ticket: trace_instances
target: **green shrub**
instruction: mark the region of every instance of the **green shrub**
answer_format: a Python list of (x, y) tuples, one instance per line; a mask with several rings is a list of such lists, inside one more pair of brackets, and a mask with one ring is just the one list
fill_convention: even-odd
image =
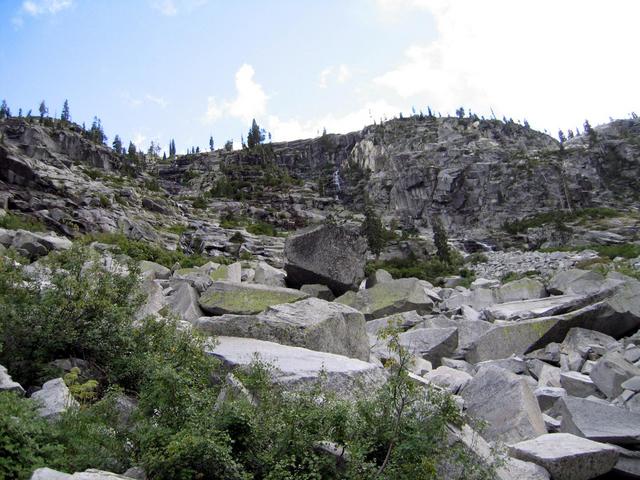
[(244, 237), (241, 232), (237, 231), (230, 237), (229, 241), (233, 243), (240, 243), (238, 244), (244, 243), (245, 240)]
[(79, 242), (83, 244), (89, 244), (93, 242), (98, 242), (113, 245), (116, 253), (124, 254), (138, 261), (146, 260), (155, 262), (170, 268), (177, 262), (184, 268), (200, 266), (215, 259), (207, 256), (195, 254), (186, 254), (180, 251), (170, 251), (148, 242), (140, 240), (133, 240), (120, 233), (99, 233), (97, 234), (86, 234)]
[(546, 224), (554, 224), (557, 230), (568, 230), (566, 223), (578, 220), (593, 220), (616, 217), (621, 214), (614, 209), (602, 207), (594, 207), (570, 211), (558, 211), (546, 212), (522, 219), (504, 223), (502, 227), (507, 233), (516, 234), (525, 232), (530, 228), (535, 228), (540, 227)]
[(196, 199), (192, 201), (192, 204), (193, 208), (199, 209), (203, 209), (207, 208), (208, 204), (207, 200), (204, 196), (200, 196), (196, 198)]
[(541, 249), (542, 252), (567, 251), (577, 251), (592, 250), (597, 252), (601, 257), (605, 257), (612, 260), (617, 257), (631, 259), (640, 256), (640, 244), (636, 243), (622, 243), (624, 244), (608, 245), (591, 245), (575, 247), (556, 247)]
[(468, 264), (475, 265), (488, 262), (488, 258), (485, 254), (478, 252), (471, 254), (464, 259), (464, 263)]
[(446, 263), (439, 259), (422, 260), (418, 260), (412, 257), (404, 259), (398, 258), (388, 260), (368, 262), (365, 268), (366, 275), (370, 275), (378, 269), (383, 269), (388, 271), (395, 279), (400, 278), (416, 278), (435, 283), (439, 277), (443, 277), (453, 275), (459, 275), (469, 277), (472, 272), (461, 270), (462, 264), (461, 257), (454, 252), (451, 252), (452, 262)]
[(0, 478), (7, 479), (28, 479), (35, 468), (47, 466), (51, 460), (60, 455), (63, 451), (62, 446), (50, 441), (50, 425), (36, 413), (36, 407), (32, 401), (20, 397), (12, 392), (0, 392)]
[(3, 313), (0, 317), (0, 337), (3, 347), (0, 353), (0, 363), (16, 374), (20, 383), (33, 384), (47, 372), (47, 364), (54, 359), (76, 357), (103, 365), (103, 371), (107, 377), (115, 374), (113, 362), (125, 355), (131, 345), (129, 332), (131, 319), (141, 299), (137, 293), (137, 272), (132, 264), (128, 275), (118, 275), (106, 271), (94, 261), (92, 265), (84, 266), (90, 255), (83, 248), (75, 248), (69, 251), (51, 255), (47, 265), (53, 270), (48, 280), (51, 286), (40, 292), (37, 280), (33, 281), (9, 260), (0, 258), (0, 309)]
[(258, 235), (277, 236), (277, 232), (276, 228), (272, 225), (268, 223), (264, 222), (256, 222), (251, 224), (246, 227), (246, 231), (254, 235)]
[(39, 220), (25, 215), (8, 213), (3, 216), (0, 216), (0, 228), (15, 230), (21, 229), (36, 232), (43, 232), (47, 230), (46, 226)]
[(131, 457), (127, 440), (130, 436), (122, 419), (117, 407), (117, 396), (122, 393), (115, 390), (108, 393), (103, 399), (96, 403), (79, 409), (70, 409), (51, 425), (49, 434), (53, 443), (64, 446), (64, 454), (52, 459), (49, 465), (67, 472), (83, 471), (90, 468), (121, 473), (131, 465)]

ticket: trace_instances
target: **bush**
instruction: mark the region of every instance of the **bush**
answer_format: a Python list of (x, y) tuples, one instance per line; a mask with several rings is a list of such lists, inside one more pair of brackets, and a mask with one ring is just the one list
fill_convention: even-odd
[(413, 257), (404, 259), (398, 258), (382, 261), (376, 261), (368, 262), (365, 268), (365, 273), (367, 276), (373, 273), (378, 269), (383, 269), (388, 271), (395, 279), (402, 278), (416, 278), (428, 281), (435, 284), (439, 278), (452, 275), (470, 276), (468, 270), (466, 273), (461, 270), (462, 263), (458, 255), (452, 254), (452, 263), (446, 263), (439, 259), (422, 260), (418, 260)]
[(133, 240), (120, 233), (100, 233), (96, 234), (87, 234), (79, 242), (83, 244), (89, 244), (95, 241), (115, 246), (115, 253), (123, 254), (128, 256), (137, 261), (147, 260), (155, 262), (170, 268), (178, 262), (184, 268), (194, 267), (203, 265), (208, 262), (214, 260), (210, 257), (196, 254), (186, 254), (180, 251), (170, 251), (148, 242), (140, 240)]
[(606, 218), (611, 218), (621, 215), (615, 210), (610, 208), (600, 207), (594, 207), (571, 211), (558, 211), (546, 212), (522, 219), (504, 223), (502, 227), (506, 232), (514, 235), (520, 233), (526, 232), (529, 228), (535, 228), (540, 227), (546, 224), (554, 224), (556, 229), (567, 231), (566, 223), (578, 220), (594, 220)]
[[(52, 359), (73, 356), (82, 357), (104, 375), (99, 401), (90, 398), (51, 423), (39, 419), (30, 401), (6, 393), (0, 394), (0, 478), (27, 478), (33, 469), (43, 465), (70, 472), (93, 468), (121, 472), (133, 464), (141, 465), (151, 478), (164, 480), (205, 479), (243, 480), (252, 478), (270, 480), (299, 479), (442, 479), (443, 469), (453, 466), (446, 478), (488, 479), (493, 468), (477, 461), (462, 445), (448, 443), (448, 424), (458, 425), (464, 420), (450, 395), (421, 388), (408, 377), (409, 355), (399, 347), (396, 333), (388, 331), (390, 348), (397, 353), (397, 362), (389, 362), (389, 382), (377, 389), (370, 388), (361, 395), (354, 391), (352, 401), (339, 397), (329, 390), (322, 375), (312, 388), (294, 392), (272, 383), (270, 366), (257, 362), (237, 374), (258, 401), (254, 403), (238, 395), (216, 406), (223, 371), (216, 360), (205, 353), (205, 339), (190, 330), (179, 330), (176, 319), (148, 319), (133, 323), (139, 299), (136, 294), (138, 277), (132, 266), (129, 274), (107, 273), (96, 261), (88, 267), (86, 260), (94, 260), (84, 248), (53, 255), (48, 264), (50, 285), (43, 290), (16, 265), (5, 260), (0, 265), (0, 328), (2, 344), (0, 362), (7, 365), (11, 374), (29, 388)], [(319, 453), (317, 446), (322, 440), (346, 446), (351, 460), (339, 466), (332, 457)], [(122, 392), (118, 385), (139, 401), (136, 409), (125, 423), (117, 401)]]
[(640, 256), (640, 244), (634, 243), (623, 243), (625, 244), (609, 245), (591, 245), (575, 247), (560, 247), (540, 249), (544, 252), (565, 251), (577, 251), (592, 250), (597, 252), (601, 257), (605, 257), (612, 260), (618, 257), (629, 259), (635, 258)]
[(47, 230), (46, 226), (42, 222), (37, 219), (23, 215), (7, 213), (3, 216), (0, 216), (0, 228), (15, 230), (21, 229), (36, 232), (43, 232)]
[(3, 346), (0, 356), (0, 363), (17, 374), (20, 383), (31, 385), (47, 373), (47, 363), (60, 358), (77, 357), (103, 365), (105, 376), (116, 374), (110, 367), (119, 357), (123, 357), (130, 348), (129, 330), (131, 319), (140, 300), (136, 290), (137, 273), (132, 264), (128, 275), (118, 275), (106, 271), (95, 262), (85, 265), (90, 256), (85, 249), (76, 248), (69, 251), (52, 255), (46, 265), (52, 270), (47, 279), (51, 285), (41, 292), (38, 279), (31, 279), (9, 259), (0, 259), (0, 310), (4, 313), (0, 317), (0, 336)]
[(207, 208), (208, 204), (207, 200), (204, 196), (200, 196), (196, 198), (196, 199), (192, 201), (192, 204), (193, 208), (199, 209), (203, 209)]
[(49, 423), (37, 415), (35, 405), (29, 400), (24, 399), (12, 392), (0, 392), (0, 478), (7, 479), (28, 479), (35, 468), (46, 466), (54, 458), (62, 453), (62, 446), (50, 441)]
[(277, 236), (277, 232), (276, 228), (272, 225), (265, 222), (256, 222), (251, 224), (246, 227), (246, 231), (254, 235), (258, 235)]

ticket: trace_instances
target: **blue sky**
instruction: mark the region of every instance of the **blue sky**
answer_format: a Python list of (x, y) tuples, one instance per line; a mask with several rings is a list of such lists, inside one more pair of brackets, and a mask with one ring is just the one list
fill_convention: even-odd
[(580, 126), (586, 117), (595, 125), (640, 110), (635, 32), (640, 9), (634, 0), (564, 0), (561, 6), (550, 0), (272, 0), (268, 1), (174, 0), (2, 0), (0, 8), (0, 94), (16, 114), (19, 107), (36, 112), (39, 101), (45, 99), (52, 114), (60, 111), (64, 100), (68, 98), (73, 120), (90, 124), (94, 114), (100, 117), (110, 140), (116, 133), (146, 149), (152, 139), (166, 148), (170, 138), (175, 138), (179, 153), (192, 146), (206, 147), (211, 134), (218, 146), (246, 132), (253, 117), (279, 141), (317, 135), (325, 126), (329, 132), (350, 132), (379, 119), (430, 107), (445, 114), (462, 105), (488, 117), (491, 108), (500, 117), (526, 118), (533, 127), (554, 131)]

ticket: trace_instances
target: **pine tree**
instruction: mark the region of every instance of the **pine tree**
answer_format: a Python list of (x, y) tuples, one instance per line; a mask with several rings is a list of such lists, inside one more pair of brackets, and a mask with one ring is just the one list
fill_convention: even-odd
[(22, 115), (23, 111), (22, 113), (22, 108), (19, 108), (18, 113), (18, 117), (22, 118), (20, 117), (24, 116)]
[(439, 217), (434, 217), (432, 221), (432, 226), (434, 238), (434, 242), (436, 247), (437, 253), (438, 258), (443, 262), (448, 264), (451, 263), (451, 253), (450, 248), (448, 244), (448, 237), (445, 229)]
[(49, 114), (48, 113), (48, 108), (47, 108), (44, 100), (42, 100), (39, 106), (39, 108), (40, 118), (43, 119), (45, 115)]
[(233, 150), (233, 141), (231, 140), (227, 140), (225, 143), (224, 147), (225, 151), (230, 152)]
[(253, 119), (251, 128), (248, 133), (247, 140), (247, 145), (249, 149), (250, 149), (262, 143), (265, 139), (264, 130), (260, 129), (255, 119)]
[(101, 124), (101, 120), (95, 116), (94, 117), (91, 128), (89, 131), (89, 138), (97, 143), (105, 143), (107, 139), (106, 135), (105, 135)]
[(2, 102), (0, 106), (0, 119), (7, 118), (11, 117), (10, 110), (6, 101), (7, 100), (2, 100)]
[(61, 120), (65, 121), (66, 122), (70, 122), (71, 119), (70, 114), (69, 108), (68, 101), (69, 100), (65, 99), (61, 115)]
[(169, 149), (169, 156), (171, 157), (175, 157), (176, 153), (175, 143), (174, 139), (172, 139), (170, 140)]
[(595, 131), (591, 126), (588, 120), (585, 120), (584, 125), (584, 130), (585, 134), (587, 134), (590, 146), (593, 147), (597, 141), (597, 135)]
[(361, 233), (366, 237), (370, 251), (378, 257), (385, 245), (385, 232), (380, 218), (372, 207), (368, 206), (365, 211), (365, 218), (361, 226)]
[(119, 135), (116, 134), (113, 141), (112, 146), (113, 150), (117, 153), (120, 154), (122, 150), (123, 147), (122, 142), (119, 136)]
[(209, 141), (210, 151), (213, 152), (214, 150), (214, 141), (212, 136), (211, 135)]

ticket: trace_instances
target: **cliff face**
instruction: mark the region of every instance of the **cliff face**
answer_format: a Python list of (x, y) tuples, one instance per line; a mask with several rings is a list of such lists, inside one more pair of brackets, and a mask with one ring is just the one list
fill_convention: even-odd
[[(487, 240), (501, 234), (504, 223), (547, 212), (568, 212), (598, 205), (624, 211), (636, 211), (640, 205), (640, 120), (617, 120), (560, 144), (549, 136), (514, 123), (491, 120), (421, 117), (413, 116), (366, 127), (360, 132), (269, 144), (254, 150), (205, 152), (160, 162), (154, 169), (161, 189), (149, 192), (143, 186), (152, 179), (148, 174), (136, 179), (127, 179), (119, 173), (123, 159), (106, 146), (86, 140), (78, 126), (46, 126), (16, 118), (0, 121), (0, 181), (4, 181), (1, 196), (10, 199), (11, 207), (30, 212), (56, 212), (57, 221), (49, 223), (66, 233), (75, 224), (82, 231), (118, 229), (124, 220), (140, 217), (146, 222), (166, 223), (166, 218), (188, 220), (218, 218), (225, 212), (291, 229), (331, 217), (353, 220), (368, 201), (388, 223), (395, 218), (402, 227), (429, 228), (433, 216), (440, 216), (452, 236), (462, 239)], [(213, 210), (203, 211), (188, 203), (197, 198), (206, 198)], [(104, 172), (103, 178), (86, 179), (92, 168)], [(140, 203), (147, 196), (157, 204), (153, 209)], [(550, 235), (543, 234), (534, 244), (543, 244)]]
[(620, 120), (594, 130), (595, 141), (584, 135), (569, 140), (562, 149), (557, 141), (546, 135), (512, 123), (505, 124), (497, 121), (476, 121), (469, 119), (423, 119), (411, 118), (366, 128), (351, 154), (352, 159), (372, 172), (366, 187), (373, 202), (386, 213), (418, 223), (428, 223), (431, 216), (440, 215), (452, 230), (497, 228), (505, 222), (544, 212), (598, 206), (629, 208), (638, 206), (638, 173), (640, 169), (640, 121)]
[[(382, 215), (399, 220), (405, 226), (428, 227), (433, 216), (440, 216), (451, 231), (460, 233), (472, 231), (481, 236), (505, 223), (544, 212), (565, 211), (597, 206), (620, 208), (638, 208), (640, 157), (640, 120), (619, 120), (595, 129), (591, 135), (584, 134), (568, 140), (561, 149), (559, 142), (547, 135), (511, 122), (473, 119), (410, 117), (367, 127), (360, 132), (343, 135), (327, 135), (314, 139), (271, 144), (268, 154), (242, 151), (203, 154), (191, 163), (185, 163), (182, 172), (171, 167), (174, 179), (193, 167), (211, 173), (203, 187), (214, 181), (221, 164), (229, 170), (243, 165), (259, 165), (269, 161), (284, 168), (292, 175), (308, 182), (313, 188), (312, 195), (330, 198), (355, 211), (362, 211), (365, 196)], [(245, 179), (250, 182), (256, 180), (249, 175)]]

